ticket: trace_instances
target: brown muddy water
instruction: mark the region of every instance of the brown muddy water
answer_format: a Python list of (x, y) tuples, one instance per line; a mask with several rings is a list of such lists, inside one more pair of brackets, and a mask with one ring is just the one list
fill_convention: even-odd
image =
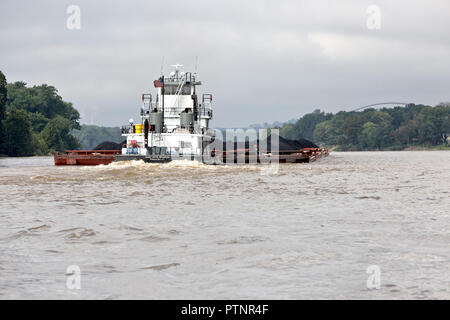
[[(345, 299), (450, 299), (450, 151), (428, 152), (380, 152), (336, 153), (315, 163), (281, 165), (278, 174), (263, 173), (260, 166), (210, 166), (188, 162), (176, 162), (165, 164), (122, 163), (95, 167), (54, 167), (50, 157), (0, 158), (0, 298), (113, 299), (129, 298), (192, 299), (232, 298), (241, 299), (309, 299), (318, 298)], [(67, 268), (73, 264), (80, 268), (80, 289), (67, 289)], [(366, 282), (370, 276), (366, 271), (372, 264), (380, 269), (380, 289), (368, 289)]]

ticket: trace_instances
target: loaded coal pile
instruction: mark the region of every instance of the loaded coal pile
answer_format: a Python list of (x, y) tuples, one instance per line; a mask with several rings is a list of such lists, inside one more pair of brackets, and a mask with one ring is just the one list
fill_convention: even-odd
[[(297, 150), (305, 148), (317, 148), (319, 147), (312, 142), (306, 139), (292, 140), (286, 139), (280, 136), (273, 135), (275, 139), (279, 138), (279, 150), (282, 151)], [(266, 142), (268, 151), (272, 150), (271, 149), (271, 140), (272, 134), (265, 139), (266, 140), (263, 142), (263, 146)]]
[[(311, 141), (306, 139), (292, 140), (286, 139), (280, 136), (274, 135), (273, 139), (279, 139), (279, 151), (295, 151), (300, 149), (309, 148), (318, 148), (318, 146)], [(245, 149), (249, 149), (249, 146), (253, 146), (257, 145), (261, 148), (271, 153), (271, 145), (272, 135), (270, 135), (262, 141), (261, 140), (261, 145), (259, 139), (255, 141), (250, 142), (246, 138), (245, 145)], [(236, 140), (234, 143), (234, 148), (235, 150), (239, 147)], [(227, 150), (226, 146), (226, 142), (223, 142), (223, 150)], [(243, 146), (239, 146), (241, 148)]]
[(94, 150), (120, 150), (122, 149), (122, 145), (126, 144), (126, 140), (125, 139), (122, 143), (118, 143), (107, 141), (103, 142), (94, 148)]

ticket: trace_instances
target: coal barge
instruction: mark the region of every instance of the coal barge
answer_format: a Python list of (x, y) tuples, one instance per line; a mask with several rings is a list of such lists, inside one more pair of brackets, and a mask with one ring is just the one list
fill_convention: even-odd
[[(209, 123), (213, 117), (212, 100), (212, 94), (197, 95), (198, 88), (201, 84), (196, 73), (180, 71), (181, 64), (173, 65), (174, 69), (167, 77), (163, 75), (153, 83), (157, 91), (154, 100), (152, 94), (142, 94), (142, 104), (140, 112), (140, 123), (135, 123), (133, 119), (129, 119), (129, 125), (122, 127), (122, 135), (126, 140), (120, 145), (113, 148), (103, 149), (98, 147), (94, 150), (70, 150), (63, 154), (55, 154), (54, 159), (55, 165), (105, 165), (115, 161), (142, 160), (146, 162), (168, 162), (173, 160), (182, 159), (194, 160), (205, 163), (211, 163), (211, 158), (220, 160), (213, 163), (261, 163), (263, 157), (271, 156), (281, 163), (311, 162), (321, 157), (328, 155), (328, 151), (320, 148), (308, 140), (289, 140), (272, 135), (264, 139), (242, 143), (226, 143), (221, 141), (216, 135), (216, 130), (209, 130)], [(278, 141), (276, 148), (271, 148), (271, 141)]]

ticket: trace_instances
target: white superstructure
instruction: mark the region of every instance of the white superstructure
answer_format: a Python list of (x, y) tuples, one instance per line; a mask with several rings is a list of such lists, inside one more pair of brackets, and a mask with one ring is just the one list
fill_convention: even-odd
[(151, 161), (165, 156), (197, 159), (201, 159), (204, 146), (213, 140), (213, 136), (208, 134), (209, 122), (212, 118), (212, 94), (206, 94), (199, 95), (196, 90), (201, 83), (198, 79), (196, 73), (180, 71), (181, 64), (173, 65), (174, 69), (168, 76), (162, 76), (153, 83), (157, 90), (155, 98), (150, 94), (142, 94), (141, 123), (137, 124), (130, 118), (130, 126), (122, 127), (122, 136), (126, 136), (127, 142), (122, 149), (122, 156), (117, 160), (126, 160), (130, 158), (137, 158)]

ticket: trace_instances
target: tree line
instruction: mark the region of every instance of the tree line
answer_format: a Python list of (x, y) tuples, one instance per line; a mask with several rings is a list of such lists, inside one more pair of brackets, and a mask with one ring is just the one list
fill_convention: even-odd
[(404, 107), (384, 108), (379, 110), (373, 109), (367, 109), (363, 111), (328, 113), (316, 110), (303, 116), (294, 123), (282, 125), (279, 133), (284, 137), (290, 139), (306, 138), (314, 141), (318, 144), (326, 146), (333, 146), (342, 151), (373, 150), (401, 150), (411, 146), (417, 145), (429, 147), (440, 145), (447, 145), (450, 132), (450, 103), (442, 103), (434, 107), (423, 105), (409, 104)]
[(80, 128), (79, 121), (80, 115), (70, 102), (63, 101), (55, 87), (44, 84), (37, 86), (30, 87), (24, 82), (7, 83), (5, 76), (0, 70), (0, 154), (11, 156), (45, 155), (69, 149), (78, 149), (80, 145), (76, 138), (71, 134), (72, 130)]

